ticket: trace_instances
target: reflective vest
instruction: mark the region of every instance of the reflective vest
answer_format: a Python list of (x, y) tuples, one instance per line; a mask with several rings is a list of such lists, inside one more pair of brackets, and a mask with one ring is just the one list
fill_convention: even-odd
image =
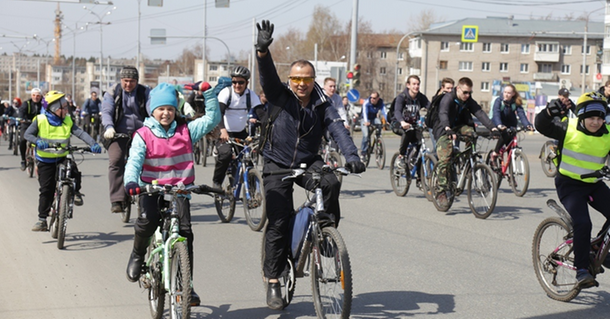
[[(594, 136), (585, 134), (577, 129), (578, 122), (578, 118), (568, 119), (568, 128), (564, 139), (560, 165), (559, 166), (559, 172), (563, 175), (578, 180), (589, 183), (595, 183), (597, 178), (591, 178), (581, 179), (580, 175), (591, 173), (600, 169), (604, 166), (606, 158), (610, 149), (610, 134), (605, 134), (602, 136)], [(610, 129), (610, 126), (605, 126)]]
[(146, 145), (146, 151), (141, 176), (142, 181), (150, 184), (153, 180), (157, 180), (160, 185), (170, 184), (171, 185), (176, 185), (181, 182), (186, 185), (193, 183), (195, 178), (193, 156), (193, 148), (187, 124), (183, 124), (176, 127), (175, 133), (172, 137), (166, 138), (156, 136), (149, 127), (144, 126), (136, 131), (142, 138)]
[[(67, 147), (69, 144), (71, 131), (73, 124), (71, 117), (67, 116), (64, 119), (61, 126), (53, 126), (50, 124), (46, 115), (41, 114), (36, 116), (36, 119), (38, 127), (38, 137), (52, 146), (58, 143), (60, 143), (62, 147)], [(41, 150), (37, 148), (36, 151), (37, 155), (41, 158), (60, 158), (68, 155), (68, 151), (64, 150), (57, 150), (53, 149)]]

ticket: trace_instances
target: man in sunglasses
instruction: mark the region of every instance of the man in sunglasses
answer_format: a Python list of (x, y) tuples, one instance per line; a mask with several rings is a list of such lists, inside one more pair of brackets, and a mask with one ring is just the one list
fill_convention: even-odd
[(473, 141), (468, 137), (472, 137), (474, 133), (474, 124), (471, 115), (475, 115), (493, 134), (497, 136), (498, 130), (477, 102), (472, 97), (472, 91), (473, 83), (471, 79), (467, 77), (463, 77), (458, 81), (458, 85), (450, 92), (445, 94), (440, 103), (438, 111), (438, 116), (433, 124), (433, 132), (437, 142), (436, 150), (439, 159), (437, 167), (438, 171), (439, 187), (437, 190), (437, 200), (440, 205), (446, 207), (448, 204), (446, 193), (448, 180), (447, 176), (449, 165), (453, 150), (453, 140), (458, 139), (458, 134), (467, 137), (466, 143), (468, 147)]
[(231, 87), (224, 88), (218, 95), (219, 106), (221, 111), (222, 119), (218, 125), (220, 132), (219, 144), (217, 145), (218, 154), (213, 177), (213, 183), (215, 187), (220, 187), (225, 177), (227, 169), (230, 164), (232, 157), (232, 146), (226, 143), (230, 137), (235, 138), (244, 139), (248, 137), (248, 132), (247, 128), (249, 111), (254, 107), (258, 107), (261, 103), (258, 96), (253, 92), (247, 88), (251, 74), (249, 70), (242, 66), (236, 66), (231, 73)]
[[(262, 133), (264, 162), (263, 175), (268, 222), (265, 235), (265, 257), (263, 269), (264, 275), (268, 282), (267, 291), (267, 303), (270, 309), (279, 310), (285, 308), (278, 280), (285, 268), (290, 229), (289, 225), (290, 215), (293, 210), (293, 184), (310, 189), (313, 183), (311, 175), (307, 174), (295, 180), (282, 180), (285, 175), (269, 175), (277, 170), (299, 168), (302, 163), (309, 168), (320, 168), (324, 163), (318, 152), (324, 131), (328, 130), (331, 136), (338, 144), (346, 159), (346, 167), (353, 173), (365, 172), (365, 166), (359, 159), (357, 150), (337, 111), (325, 95), (322, 89), (315, 81), (315, 69), (311, 62), (302, 59), (291, 63), (288, 83), (284, 84), (280, 79), (268, 48), (272, 41), (273, 25), (265, 19), (261, 24), (257, 24), (258, 34), (256, 47), (261, 85), (268, 100), (268, 123)], [(337, 225), (340, 220), (339, 194), (341, 185), (334, 174), (325, 174), (321, 182), (324, 204), (330, 221)]]

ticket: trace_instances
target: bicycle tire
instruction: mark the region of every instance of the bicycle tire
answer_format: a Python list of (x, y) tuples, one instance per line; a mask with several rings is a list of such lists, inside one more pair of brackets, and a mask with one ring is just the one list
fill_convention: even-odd
[[(296, 284), (296, 280), (294, 264), (291, 259), (291, 258), (287, 257), (287, 265), (285, 270), (282, 274), (280, 278), (278, 278), (283, 294), (282, 298), (284, 303), (284, 308), (290, 304), (295, 292)], [(262, 234), (261, 255), (261, 272), (264, 288), (266, 292), (269, 279), (265, 277), (264, 270), (264, 266), (266, 251), (265, 253), (266, 234), (267, 230), (266, 227)], [(292, 253), (288, 252), (288, 256)]]
[(437, 160), (435, 156), (430, 153), (426, 153), (423, 161), (420, 165), (420, 174), (422, 189), (423, 192), (428, 201), (432, 201), (433, 197), (431, 188), (432, 182), (432, 173), (437, 164)]
[[(343, 167), (343, 162), (339, 153), (335, 151), (331, 151), (328, 155), (327, 162), (326, 164), (333, 168)], [(343, 177), (341, 173), (337, 171), (335, 171), (335, 175), (337, 178), (340, 184), (342, 184), (342, 177)]]
[(385, 166), (386, 161), (386, 157), (385, 153), (386, 153), (385, 143), (383, 139), (384, 138), (379, 137), (376, 141), (374, 150), (375, 152), (375, 158), (377, 166), (380, 170), (383, 170)]
[(527, 191), (529, 186), (530, 178), (530, 174), (529, 163), (526, 155), (522, 151), (521, 149), (514, 149), (513, 151), (514, 157), (509, 166), (509, 175), (511, 179), (510, 183), (514, 194), (519, 197), (523, 197)]
[(58, 222), (57, 224), (58, 206), (59, 208), (58, 201), (59, 199), (56, 191), (51, 207), (51, 209), (49, 213), (50, 219), (49, 225), (48, 227), (50, 232), (53, 239), (57, 239), (58, 235), (58, 226), (57, 228)]
[(194, 146), (193, 149), (194, 161), (195, 165), (197, 165), (201, 164), (201, 155), (202, 151), (200, 147), (200, 142), (202, 141), (197, 141)]
[(551, 159), (549, 154), (551, 150), (550, 146), (556, 147), (554, 141), (549, 140), (544, 143), (541, 149), (540, 154), (540, 160), (542, 169), (544, 173), (547, 177), (555, 177), (557, 173), (557, 168), (553, 160)]
[(206, 137), (203, 137), (201, 141), (201, 153), (202, 151), (201, 162), (202, 166), (205, 167), (207, 166), (207, 158), (210, 154), (209, 153), (210, 144)]
[(322, 238), (316, 241), (312, 250), (310, 260), (310, 271), (313, 297), (315, 309), (319, 319), (328, 317), (345, 319), (349, 318), (351, 310), (353, 287), (351, 267), (348, 251), (346, 246), (340, 234), (336, 228), (332, 227), (324, 227), (321, 231)]
[(441, 212), (447, 212), (451, 207), (453, 203), (455, 196), (454, 192), (449, 189), (452, 182), (451, 178), (452, 174), (449, 174), (447, 181), (447, 185), (448, 189), (445, 192), (447, 199), (447, 205), (445, 206), (440, 204), (438, 200), (438, 190), (440, 186), (438, 179), (438, 170), (436, 165), (432, 173), (432, 179), (430, 184), (432, 193), (432, 201), (436, 209)]
[(494, 150), (490, 150), (487, 154), (485, 160), (485, 164), (487, 164), (496, 174), (497, 189), (499, 189), (501, 185), (501, 183), (503, 179), (502, 168), (499, 156), (495, 160), (493, 164), (491, 160), (491, 155), (493, 151)]
[(19, 134), (20, 134), (19, 130), (15, 130), (13, 141), (13, 155), (17, 156), (19, 151), (20, 138)]
[(397, 163), (399, 160), (399, 152), (396, 152), (393, 156), (391, 160), (389, 170), (390, 182), (395, 194), (400, 197), (405, 196), (408, 192), (411, 182), (411, 174), (404, 168), (400, 168)]
[(59, 206), (58, 216), (57, 223), (58, 234), (57, 239), (57, 249), (63, 249), (64, 247), (65, 238), (67, 227), (68, 214), (70, 197), (74, 195), (71, 194), (72, 191), (69, 185), (63, 185), (62, 188)]
[[(580, 292), (580, 288), (577, 287), (575, 277), (576, 271), (567, 267), (574, 267), (574, 251), (571, 243), (564, 246), (561, 249), (554, 251), (572, 235), (567, 224), (558, 217), (549, 217), (542, 221), (537, 228), (534, 234), (532, 245), (532, 256), (533, 264), (537, 279), (543, 289), (550, 298), (560, 301), (567, 302), (575, 298)], [(567, 264), (567, 266), (561, 266), (556, 263), (561, 262)]]
[(243, 205), (247, 223), (252, 231), (260, 231), (264, 226), (266, 222), (265, 192), (261, 173), (255, 168), (250, 168), (248, 171), (248, 191), (250, 195), (250, 199), (247, 200), (245, 182), (242, 188), (242, 193)]
[[(161, 319), (163, 315), (165, 303), (165, 298), (166, 292), (162, 284), (162, 262), (160, 258), (160, 254), (155, 254), (152, 259), (147, 268), (148, 275), (143, 276), (144, 285), (148, 291), (148, 298), (151, 315), (153, 319)], [(145, 261), (149, 259), (152, 252), (157, 246), (153, 239), (148, 247), (147, 254)]]
[(235, 213), (236, 199), (233, 194), (233, 189), (234, 177), (231, 175), (227, 175), (222, 184), (221, 188), (226, 191), (224, 195), (215, 195), (215, 205), (216, 211), (222, 223), (229, 223), (232, 219)]
[(27, 173), (30, 178), (33, 178), (35, 170), (34, 160), (29, 154), (28, 157), (27, 156), (26, 161)]
[(171, 258), (170, 281), (169, 302), (170, 318), (189, 318), (191, 309), (191, 293), (192, 289), (191, 284), (191, 273), (188, 252), (185, 242), (181, 241), (175, 243), (171, 249)]
[(495, 179), (495, 174), (489, 166), (483, 163), (476, 163), (473, 169), (474, 171), (469, 173), (467, 185), (467, 191), (469, 205), (472, 213), (479, 219), (484, 219), (490, 216), (494, 209), (497, 201), (497, 183)]
[(131, 200), (132, 199), (128, 198), (123, 202), (123, 211), (120, 213), (121, 217), (121, 221), (124, 223), (129, 223), (131, 214)]

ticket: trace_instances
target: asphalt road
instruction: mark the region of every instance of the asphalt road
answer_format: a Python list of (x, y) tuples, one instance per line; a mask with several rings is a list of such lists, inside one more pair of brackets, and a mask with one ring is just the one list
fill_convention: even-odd
[[(459, 197), (449, 212), (439, 213), (418, 189), (412, 188), (406, 197), (397, 197), (391, 189), (388, 169), (380, 170), (371, 167), (359, 178), (345, 176), (341, 196), (343, 219), (339, 228), (348, 247), (352, 264), (354, 285), (353, 318), (607, 318), (610, 307), (609, 280), (606, 275), (599, 276), (600, 287), (584, 291), (570, 303), (556, 302), (547, 297), (538, 283), (532, 267), (531, 246), (534, 230), (542, 220), (555, 214), (544, 205), (547, 199), (556, 197), (553, 181), (542, 174), (537, 156), (545, 137), (537, 135), (527, 135), (522, 144), (530, 161), (531, 179), (529, 190), (523, 198), (517, 198), (503, 182), (495, 212), (487, 220), (478, 220), (470, 213), (465, 194)], [(8, 151), (6, 141), (0, 141), (0, 210), (4, 220), (0, 225), (0, 283), (0, 318), (150, 318), (145, 291), (136, 284), (126, 281), (125, 269), (132, 246), (133, 225), (120, 222), (119, 216), (111, 214), (107, 188), (107, 155), (87, 155), (79, 166), (84, 175), (82, 192), (86, 194), (84, 206), (75, 208), (74, 219), (69, 221), (65, 249), (60, 251), (48, 232), (38, 233), (29, 231), (37, 218), (38, 182), (19, 170), (19, 160)], [(309, 279), (298, 280), (294, 301), (285, 311), (273, 311), (266, 307), (260, 268), (261, 233), (252, 232), (247, 225), (239, 202), (234, 221), (228, 224), (219, 223), (211, 197), (199, 196), (192, 201), (193, 227), (195, 234), (195, 262), (194, 287), (202, 299), (202, 306), (194, 308), (192, 318), (315, 318)], [(198, 166), (197, 182), (211, 183), (212, 168)], [(392, 135), (386, 135), (389, 156), (398, 148), (398, 139)], [(596, 227), (602, 226), (601, 214), (592, 213)], [(297, 204), (303, 197), (303, 192), (296, 188)]]

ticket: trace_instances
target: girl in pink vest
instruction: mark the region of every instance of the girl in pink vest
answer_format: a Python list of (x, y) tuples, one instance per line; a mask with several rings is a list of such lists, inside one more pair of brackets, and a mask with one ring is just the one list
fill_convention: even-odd
[[(150, 92), (150, 112), (152, 116), (145, 119), (143, 127), (134, 134), (128, 161), (125, 168), (124, 180), (126, 192), (131, 195), (139, 194), (141, 189), (156, 179), (160, 185), (170, 184), (175, 185), (181, 183), (188, 185), (194, 182), (193, 144), (210, 132), (220, 122), (220, 113), (215, 93), (225, 87), (226, 83), (221, 81), (214, 89), (210, 90), (210, 85), (205, 82), (201, 84), (201, 91), (204, 91), (206, 112), (204, 116), (188, 123), (181, 117), (176, 117), (177, 105), (178, 101), (175, 87), (167, 83), (161, 83)], [(159, 201), (161, 195), (149, 196), (139, 196), (140, 214), (136, 220), (134, 244), (127, 268), (127, 278), (135, 283), (139, 278), (147, 246), (150, 238), (160, 224)], [(193, 264), (193, 236), (191, 228), (190, 202), (188, 197), (180, 197), (178, 201), (178, 212), (180, 216), (180, 235), (187, 237), (187, 242), (192, 276)], [(191, 306), (199, 305), (201, 299), (192, 289)]]

